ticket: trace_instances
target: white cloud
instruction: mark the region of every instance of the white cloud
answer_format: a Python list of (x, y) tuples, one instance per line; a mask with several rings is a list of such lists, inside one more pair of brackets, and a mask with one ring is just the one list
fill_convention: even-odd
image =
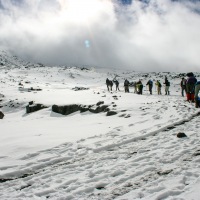
[(199, 68), (200, 36), (200, 16), (194, 10), (200, 8), (199, 4), (172, 2), (169, 0), (152, 0), (148, 6), (138, 1), (134, 1), (131, 7), (120, 8), (116, 7), (110, 0), (51, 0), (26, 1), (22, 5), (18, 6), (11, 4), (9, 0), (4, 0), (3, 4), (6, 9), (2, 10), (0, 14), (0, 24), (1, 28), (0, 37), (0, 44), (2, 48), (5, 48), (26, 59), (51, 65), (66, 65), (70, 64), (83, 65), (94, 65), (106, 67), (128, 67), (134, 70), (155, 71), (197, 71)]

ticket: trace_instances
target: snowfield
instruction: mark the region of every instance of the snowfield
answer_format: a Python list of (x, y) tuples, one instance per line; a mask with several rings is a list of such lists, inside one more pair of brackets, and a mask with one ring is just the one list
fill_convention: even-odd
[[(180, 82), (183, 74), (164, 72), (137, 72), (119, 69), (107, 69), (87, 67), (48, 67), (41, 64), (33, 64), (22, 61), (15, 57), (9, 55), (4, 52), (0, 52), (0, 109), (6, 116), (0, 120), (0, 200), (43, 200), (47, 199), (58, 200), (109, 200), (113, 199), (122, 200), (200, 200), (200, 110), (194, 107), (194, 103), (188, 103), (185, 98), (181, 97)], [(89, 111), (81, 113), (75, 112), (69, 115), (62, 115), (52, 111), (52, 105), (80, 104), (85, 106), (94, 105), (101, 101), (111, 110), (116, 112), (116, 115), (106, 116), (106, 112), (94, 113)], [(154, 80), (153, 96), (149, 94), (148, 88), (144, 87), (143, 95), (134, 94), (132, 86), (129, 93), (124, 92), (123, 84), (125, 77), (130, 81), (137, 81), (141, 78), (145, 87), (149, 79)], [(166, 75), (171, 83), (170, 90), (170, 95), (164, 95), (164, 85), (162, 89), (162, 95), (157, 95), (155, 88), (155, 80), (160, 80), (162, 84)], [(114, 87), (112, 92), (107, 91), (106, 78), (113, 79), (116, 76), (120, 83), (120, 91), (116, 92)], [(46, 105), (44, 109), (27, 114), (26, 107), (30, 101)], [(185, 133), (188, 137), (180, 138), (176, 137), (179, 132)], [(199, 81), (200, 73), (195, 73)], [(84, 88), (76, 91), (75, 87)]]

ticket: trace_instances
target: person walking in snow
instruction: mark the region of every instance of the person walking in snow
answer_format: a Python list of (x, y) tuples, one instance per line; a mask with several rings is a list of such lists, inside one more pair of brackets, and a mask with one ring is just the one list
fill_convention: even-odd
[(150, 86), (149, 87), (149, 91), (152, 96), (153, 81), (151, 80), (149, 80), (146, 85)]
[(193, 73), (191, 72), (187, 74), (188, 78), (186, 82), (186, 89), (187, 101), (192, 102), (194, 102), (195, 90), (195, 85), (197, 81), (197, 79), (195, 78)]
[(137, 94), (137, 82), (135, 80), (133, 83), (134, 93)]
[(126, 78), (124, 82), (125, 93), (128, 92), (129, 94), (129, 86), (130, 84), (128, 80)]
[[(113, 82), (107, 78), (106, 81), (106, 83), (108, 91), (110, 91), (111, 90), (112, 91)], [(110, 87), (110, 90), (109, 89)]]
[(140, 79), (137, 83), (137, 86), (138, 94), (141, 94), (142, 96), (143, 90), (143, 85), (141, 80)]
[(119, 81), (115, 79), (112, 81), (115, 83), (116, 87), (116, 92), (117, 90), (120, 91), (119, 88)]
[(200, 99), (198, 95), (200, 91), (200, 81), (197, 81), (195, 85), (195, 107), (198, 108), (200, 107)]
[(181, 88), (181, 93), (182, 97), (184, 97), (184, 93), (186, 93), (186, 79), (183, 77), (180, 84)]
[(165, 83), (164, 81), (165, 87), (165, 95), (169, 95), (169, 91), (170, 83), (167, 78), (166, 76), (165, 78)]
[(159, 80), (157, 80), (155, 84), (157, 87), (157, 91), (158, 95), (161, 95), (161, 88), (162, 86)]

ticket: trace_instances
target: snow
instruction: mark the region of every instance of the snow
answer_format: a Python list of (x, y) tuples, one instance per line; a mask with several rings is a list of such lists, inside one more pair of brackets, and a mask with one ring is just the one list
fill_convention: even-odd
[[(188, 103), (181, 95), (179, 83), (181, 79), (178, 73), (150, 72), (146, 73), (130, 71), (119, 69), (86, 68), (59, 66), (61, 67), (50, 67), (27, 63), (5, 53), (1, 51), (1, 59), (5, 65), (0, 67), (0, 99), (1, 111), (6, 115), (0, 122), (0, 199), (57, 199), (61, 200), (82, 199), (153, 200), (200, 200), (200, 194), (199, 190), (200, 184), (200, 150), (199, 146), (200, 110), (195, 108), (193, 103)], [(149, 94), (145, 86), (143, 95), (133, 94), (133, 88), (130, 88), (130, 93), (124, 93), (123, 86), (124, 77), (134, 82), (141, 78), (144, 86), (149, 78), (163, 81), (166, 74), (171, 83), (169, 96), (156, 94), (154, 86), (153, 96)], [(76, 112), (66, 116), (52, 112), (52, 105), (66, 105), (71, 104), (92, 105), (104, 100), (104, 105), (108, 105), (110, 109), (118, 113), (112, 116), (106, 116), (105, 112), (95, 114), (88, 111), (83, 113)], [(116, 75), (120, 83), (120, 91), (108, 92), (105, 83), (106, 77), (113, 79)], [(43, 104), (48, 107), (34, 113), (26, 114), (26, 107), (30, 101)], [(183, 132), (187, 135), (186, 139), (175, 137), (178, 132)], [(74, 87), (83, 87), (88, 89), (75, 91)], [(200, 73), (195, 73), (199, 79)], [(28, 90), (32, 88), (42, 90)], [(18, 85), (21, 81), (23, 86)], [(164, 86), (161, 91), (164, 93)]]

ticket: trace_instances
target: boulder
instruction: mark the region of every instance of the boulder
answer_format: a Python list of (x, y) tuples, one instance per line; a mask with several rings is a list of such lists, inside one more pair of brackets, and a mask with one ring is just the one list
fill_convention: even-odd
[(108, 105), (97, 106), (97, 107), (93, 105), (85, 106), (87, 105), (70, 104), (72, 105), (66, 105), (62, 106), (54, 105), (52, 107), (52, 111), (63, 115), (68, 115), (75, 112), (80, 111), (82, 114), (82, 112), (91, 111), (89, 112), (93, 113), (108, 112), (109, 110)]
[(70, 105), (61, 106), (53, 105), (52, 107), (52, 111), (58, 113), (65, 115), (68, 115), (75, 112), (80, 111), (80, 105), (74, 104)]
[(108, 105), (101, 105), (103, 106), (99, 106), (95, 108), (90, 108), (89, 111), (93, 113), (97, 113), (104, 112), (108, 111), (109, 107), (108, 109)]
[(114, 111), (108, 111), (106, 116), (110, 116), (115, 115), (118, 113)]
[(3, 119), (4, 117), (3, 111), (2, 113), (0, 110), (0, 119)]
[(30, 104), (26, 106), (26, 112), (27, 114), (30, 113), (38, 111), (44, 108), (48, 108), (47, 107), (41, 104), (31, 104), (30, 106)]
[(105, 103), (103, 102), (105, 101), (99, 101), (96, 105), (98, 106)]
[(181, 132), (180, 131), (177, 135), (178, 138), (188, 137), (187, 136), (185, 133)]

